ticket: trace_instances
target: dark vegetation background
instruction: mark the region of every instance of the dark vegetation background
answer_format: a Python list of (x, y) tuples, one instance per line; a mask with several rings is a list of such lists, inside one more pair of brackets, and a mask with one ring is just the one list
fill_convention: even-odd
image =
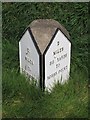
[[(88, 64), (88, 23), (88, 3), (3, 3), (2, 6), (2, 33), (3, 37), (2, 42), (2, 49), (3, 55), (2, 54), (3, 76), (2, 84), (3, 88), (2, 91), (3, 93), (3, 117), (19, 117), (46, 118), (87, 118), (88, 116), (88, 68), (87, 70)], [(32, 83), (28, 84), (28, 82), (24, 76), (19, 74), (19, 54), (18, 45), (20, 38), (20, 37), (27, 26), (34, 20), (39, 18), (42, 19), (54, 19), (61, 23), (69, 32), (71, 36), (72, 47), (71, 68), (71, 76), (69, 81), (68, 84), (62, 85), (56, 84), (50, 95), (48, 92), (43, 93)]]

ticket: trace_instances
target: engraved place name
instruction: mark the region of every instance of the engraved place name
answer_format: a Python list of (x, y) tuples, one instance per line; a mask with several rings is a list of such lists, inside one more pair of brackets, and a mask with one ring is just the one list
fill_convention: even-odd
[(56, 60), (56, 68), (60, 67), (60, 61), (66, 58), (67, 57), (67, 53), (64, 53), (66, 54), (59, 56), (61, 57), (55, 57), (54, 60), (50, 61), (49, 63), (50, 67), (51, 65), (55, 64), (55, 58)]
[(62, 68), (48, 76), (47, 75), (47, 80), (48, 80), (54, 77), (58, 74), (60, 74), (60, 71), (62, 73), (63, 71), (64, 73), (65, 69), (66, 71), (68, 66), (66, 64), (66, 66)]
[(65, 53), (65, 54), (57, 58), (57, 62), (61, 61), (61, 60), (66, 58), (67, 57), (67, 53)]

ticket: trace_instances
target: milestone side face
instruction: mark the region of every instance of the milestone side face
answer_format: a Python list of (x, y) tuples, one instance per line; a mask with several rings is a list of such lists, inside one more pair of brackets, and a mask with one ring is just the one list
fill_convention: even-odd
[(22, 37), (19, 43), (19, 48), (20, 62), (20, 72), (23, 73), (23, 72), (31, 78), (31, 77), (35, 79), (35, 80), (39, 80), (40, 78), (40, 59), (39, 54), (35, 46), (29, 31), (27, 30), (23, 36)]

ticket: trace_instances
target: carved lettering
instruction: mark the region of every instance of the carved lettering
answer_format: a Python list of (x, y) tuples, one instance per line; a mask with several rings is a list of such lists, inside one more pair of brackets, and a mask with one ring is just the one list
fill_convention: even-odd
[(64, 49), (62, 46), (61, 48), (60, 48), (53, 52), (53, 55), (56, 55), (62, 52)]
[(54, 60), (50, 61), (49, 65), (50, 65), (54, 64)]
[(61, 60), (66, 58), (67, 57), (67, 53), (57, 58), (57, 62), (61, 61)]

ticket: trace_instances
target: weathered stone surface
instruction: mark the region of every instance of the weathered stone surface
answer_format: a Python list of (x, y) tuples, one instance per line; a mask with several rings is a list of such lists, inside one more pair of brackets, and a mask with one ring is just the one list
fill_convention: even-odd
[(70, 38), (68, 31), (58, 22), (52, 19), (37, 19), (39, 20), (35, 20), (28, 26), (30, 27), (34, 37), (37, 43), (42, 54), (43, 54), (43, 53), (45, 50), (51, 39), (55, 32), (57, 28), (61, 28), (60, 29), (68, 38), (69, 40)]

